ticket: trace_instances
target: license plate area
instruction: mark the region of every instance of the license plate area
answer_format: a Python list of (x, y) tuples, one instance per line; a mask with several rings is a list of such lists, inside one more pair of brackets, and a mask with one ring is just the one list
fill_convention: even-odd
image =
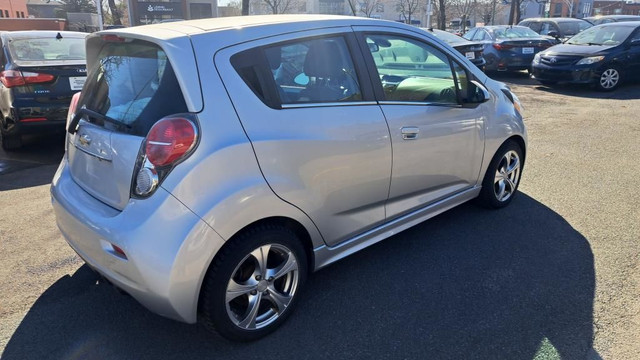
[(534, 52), (534, 48), (532, 47), (523, 47), (522, 49), (522, 53), (525, 54), (533, 54)]
[(466, 58), (471, 60), (475, 59), (475, 53), (473, 52), (466, 52), (465, 54)]
[(69, 77), (69, 81), (71, 90), (81, 90), (85, 82), (86, 78), (86, 77), (82, 76), (84, 77)]

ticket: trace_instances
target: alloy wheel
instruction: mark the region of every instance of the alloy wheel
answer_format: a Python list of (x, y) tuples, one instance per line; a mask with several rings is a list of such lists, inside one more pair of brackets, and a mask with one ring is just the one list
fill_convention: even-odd
[(520, 175), (521, 162), (518, 154), (516, 151), (510, 150), (501, 158), (496, 171), (494, 179), (494, 193), (498, 201), (503, 202), (508, 200), (516, 191)]
[(299, 282), (299, 271), (298, 262), (294, 253), (286, 247), (280, 244), (267, 244), (259, 247), (250, 252), (238, 265), (233, 272), (226, 289), (225, 299), (227, 314), (235, 325), (244, 330), (254, 330), (263, 328), (278, 319), (288, 307), (295, 295)]
[(611, 68), (606, 70), (602, 73), (600, 80), (600, 84), (603, 89), (611, 89), (618, 85), (620, 78), (619, 72), (615, 69)]

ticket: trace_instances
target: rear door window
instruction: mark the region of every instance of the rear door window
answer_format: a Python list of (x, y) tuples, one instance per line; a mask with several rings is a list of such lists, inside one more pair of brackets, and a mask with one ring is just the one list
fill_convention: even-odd
[(83, 106), (106, 117), (106, 119), (88, 118), (90, 122), (115, 131), (141, 136), (145, 136), (154, 123), (168, 115), (187, 112), (187, 107), (171, 64), (165, 52), (156, 44), (139, 40), (127, 40), (123, 42), (103, 42), (95, 64), (90, 64), (90, 70), (78, 106)]
[(338, 36), (306, 40), (267, 47), (264, 51), (282, 104), (345, 102), (358, 101), (363, 99), (355, 68), (349, 50), (343, 37)]

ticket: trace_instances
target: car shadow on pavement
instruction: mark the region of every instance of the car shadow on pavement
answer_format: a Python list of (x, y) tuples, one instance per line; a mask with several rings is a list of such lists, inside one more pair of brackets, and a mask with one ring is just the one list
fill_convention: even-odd
[(64, 135), (55, 134), (44, 136), (28, 136), (24, 138), (23, 147), (15, 151), (7, 152), (0, 149), (0, 191), (19, 189), (48, 184), (50, 183), (61, 160), (64, 154)]
[(378, 359), (532, 359), (538, 355), (547, 358), (557, 355), (564, 359), (585, 358), (591, 349), (593, 336), (594, 260), (588, 241), (558, 214), (521, 192), (507, 209), (491, 211), (467, 204), (447, 212), (322, 270), (310, 278), (297, 310), (279, 330), (264, 339), (250, 343), (232, 343), (206, 331), (203, 327), (178, 323), (150, 313), (129, 297), (117, 294), (109, 285), (97, 282), (98, 278), (85, 264), (72, 275), (61, 278), (38, 298), (13, 334), (1, 359), (146, 359), (191, 359), (204, 358), (227, 359), (331, 359), (373, 358)]

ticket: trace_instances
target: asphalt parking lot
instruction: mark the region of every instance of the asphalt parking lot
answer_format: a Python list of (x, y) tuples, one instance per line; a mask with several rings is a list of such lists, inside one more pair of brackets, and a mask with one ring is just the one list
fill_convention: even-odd
[(310, 278), (296, 313), (274, 335), (250, 344), (231, 343), (205, 331), (203, 327), (177, 323), (152, 314), (129, 297), (121, 295), (91, 272), (66, 244), (56, 227), (49, 199), (49, 183), (64, 151), (62, 138), (32, 139), (25, 149), (12, 155), (0, 152), (0, 357), (4, 359), (252, 359), (362, 359), (636, 359), (640, 350), (640, 186), (640, 85), (627, 85), (612, 93), (599, 93), (586, 88), (568, 86), (552, 89), (539, 86), (522, 73), (495, 77), (510, 84), (524, 104), (530, 143), (519, 194), (508, 208), (491, 212), (467, 203), (318, 272)]

